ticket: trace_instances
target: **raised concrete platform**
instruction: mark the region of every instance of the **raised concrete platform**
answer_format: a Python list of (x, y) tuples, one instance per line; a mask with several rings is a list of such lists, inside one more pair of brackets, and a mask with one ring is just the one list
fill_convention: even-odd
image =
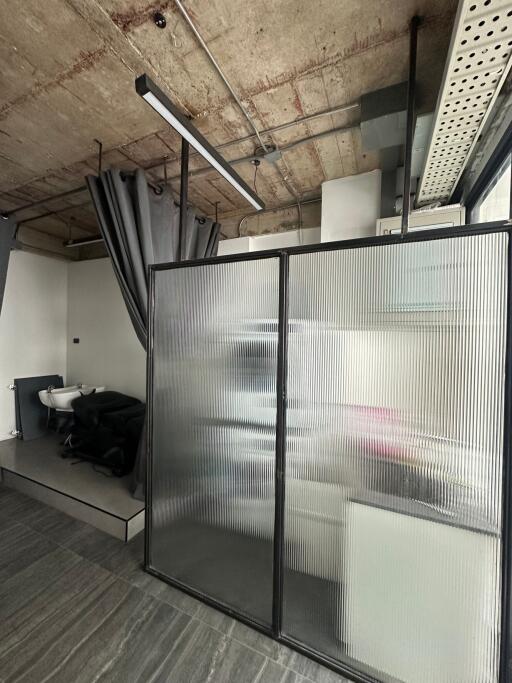
[(108, 476), (108, 470), (101, 468), (94, 468), (90, 463), (61, 458), (62, 447), (60, 443), (62, 438), (54, 434), (49, 434), (44, 437), (30, 441), (11, 439), (0, 442), (0, 467), (3, 483), (64, 512), (69, 515), (88, 523), (117, 538), (127, 541), (144, 529), (144, 504), (134, 499), (129, 490), (129, 477), (120, 478)]

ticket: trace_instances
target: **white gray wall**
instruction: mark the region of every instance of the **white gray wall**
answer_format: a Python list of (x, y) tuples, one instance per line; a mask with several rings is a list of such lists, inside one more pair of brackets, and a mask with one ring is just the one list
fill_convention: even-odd
[(66, 343), (68, 264), (63, 261), (16, 250), (11, 254), (2, 311), (0, 317), (0, 439), (9, 438), (15, 427), (14, 394), (7, 387), (15, 378), (51, 374), (66, 374)]
[(369, 172), (327, 181), (322, 184), (321, 242), (352, 239), (376, 235), (376, 221), (380, 216), (381, 188), (381, 170), (375, 170)]
[(315, 244), (321, 241), (321, 232), (319, 227), (307, 228), (300, 230), (290, 230), (285, 232), (275, 233), (253, 236), (247, 236), (219, 241), (218, 256), (271, 249), (277, 249), (305, 244)]
[[(134, 331), (109, 258), (69, 263), (68, 312), (67, 337), (68, 341), (67, 366), (67, 381), (71, 384), (76, 382), (105, 385), (109, 389), (123, 392), (141, 399), (145, 399), (146, 364), (146, 355)], [(75, 336), (81, 340), (78, 344), (72, 343)]]

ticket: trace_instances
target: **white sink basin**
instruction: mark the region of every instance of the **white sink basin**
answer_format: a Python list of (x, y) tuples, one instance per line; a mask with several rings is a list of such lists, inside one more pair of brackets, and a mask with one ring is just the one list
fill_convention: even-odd
[(105, 390), (105, 386), (76, 385), (50, 390), (44, 390), (37, 392), (41, 401), (46, 407), (66, 411), (72, 411), (71, 404), (73, 400), (81, 395), (87, 395), (94, 391), (101, 392)]

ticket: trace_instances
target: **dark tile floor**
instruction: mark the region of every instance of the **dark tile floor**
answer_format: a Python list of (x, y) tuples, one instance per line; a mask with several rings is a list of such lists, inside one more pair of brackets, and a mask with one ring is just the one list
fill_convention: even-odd
[(345, 680), (302, 656), (145, 573), (141, 566), (143, 554), (143, 534), (126, 544), (0, 484), (0, 682), (67, 683), (118, 682), (227, 683), (339, 683)]

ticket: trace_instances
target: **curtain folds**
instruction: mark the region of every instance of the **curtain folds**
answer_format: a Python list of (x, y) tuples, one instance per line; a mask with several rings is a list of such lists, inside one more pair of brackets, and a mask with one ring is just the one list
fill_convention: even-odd
[[(165, 186), (159, 194), (148, 185), (144, 172), (139, 169), (132, 175), (117, 169), (110, 169), (97, 176), (88, 176), (86, 180), (95, 208), (100, 229), (137, 336), (145, 350), (147, 346), (148, 265), (176, 261), (178, 256), (179, 210), (172, 190)], [(220, 225), (207, 218), (200, 218), (193, 207), (189, 207), (187, 214), (187, 228), (184, 252), (184, 259), (206, 258), (217, 253)], [(144, 430), (134, 471), (132, 490), (136, 498), (143, 498), (145, 471), (145, 434)]]

